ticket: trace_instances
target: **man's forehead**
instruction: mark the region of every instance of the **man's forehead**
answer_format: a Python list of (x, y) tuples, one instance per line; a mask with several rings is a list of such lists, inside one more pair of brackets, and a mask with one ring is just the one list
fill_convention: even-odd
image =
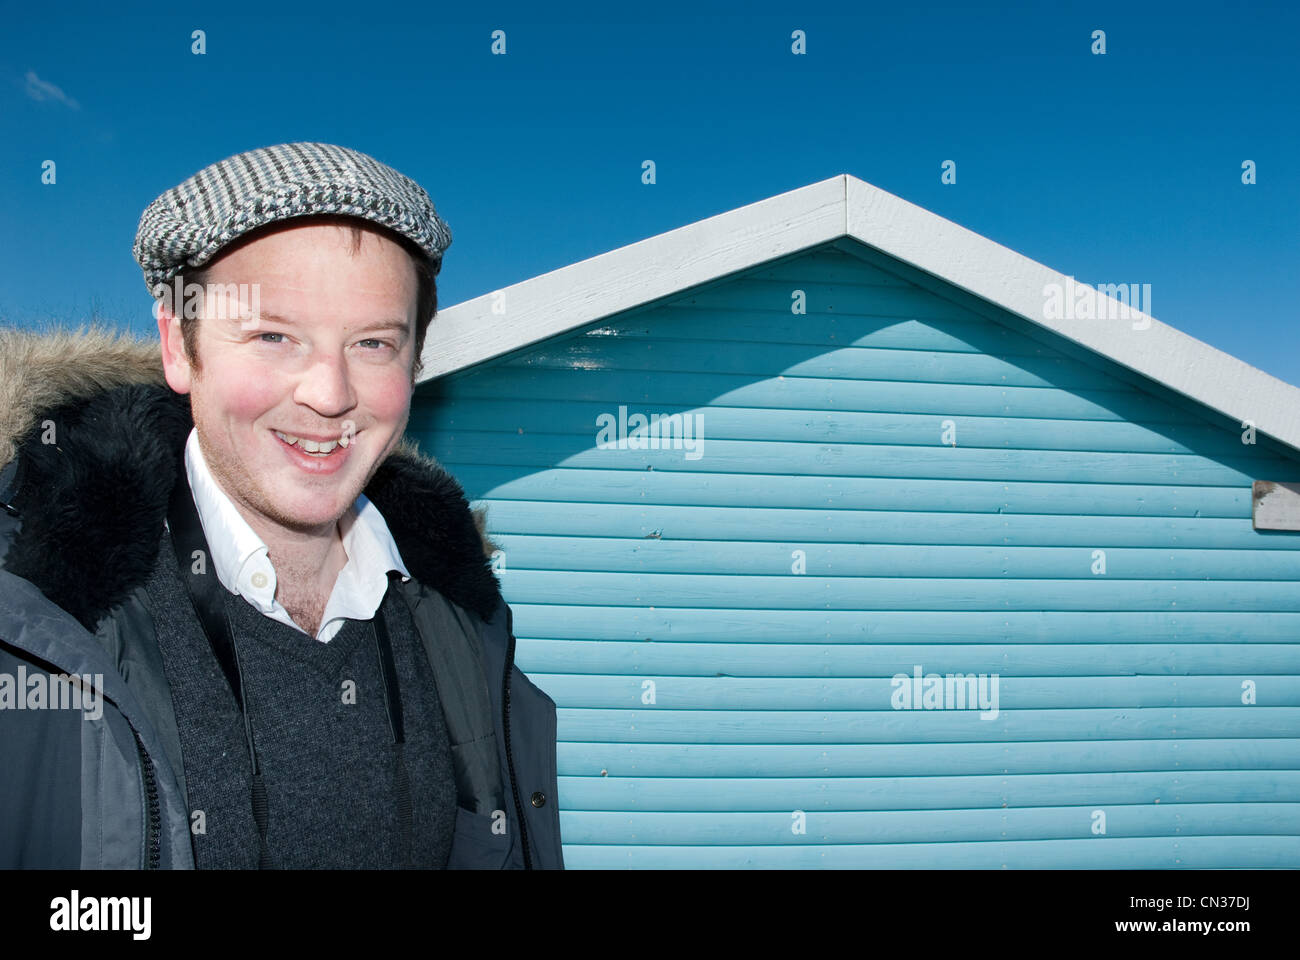
[(306, 315), (337, 312), (344, 316), (359, 316), (370, 322), (407, 314), (419, 289), (419, 274), (407, 250), (385, 237), (372, 234), (363, 243), (370, 244), (354, 251), (336, 239), (346, 232), (334, 224), (309, 225), (265, 235), (228, 252), (201, 270), (201, 280), (208, 288), (207, 296), (247, 302), (250, 289), (257, 295), (262, 315), (273, 315), (286, 322), (296, 322)]

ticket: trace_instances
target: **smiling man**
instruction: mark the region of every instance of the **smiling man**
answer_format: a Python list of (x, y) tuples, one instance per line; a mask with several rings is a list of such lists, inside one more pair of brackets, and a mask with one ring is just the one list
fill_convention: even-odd
[[(319, 633), (330, 597), (348, 558), (342, 537), (356, 521), (350, 508), (381, 463), (400, 442), (409, 412), (415, 353), (418, 275), (410, 254), (395, 240), (359, 227), (352, 238), (344, 225), (307, 220), (257, 234), (207, 267), (200, 288), (212, 291), (210, 315), (219, 317), (186, 332), (173, 311), (160, 310), (159, 325), (168, 384), (178, 393), (190, 394), (195, 430), (189, 453), (191, 471), (206, 468), (274, 558), (274, 571), (266, 570), (266, 592), (309, 634)], [(249, 313), (242, 304), (217, 302), (228, 290), (257, 290), (258, 311)], [(369, 580), (383, 591), (384, 570), (371, 567)], [(383, 519), (371, 512), (372, 523), (384, 539)]]
[[(210, 166), (149, 204), (140, 222), (134, 252), (155, 297), (162, 352), (96, 334), (67, 337), (0, 333), (0, 375), (12, 407), (0, 447), (0, 670), (91, 676), (104, 703), (99, 717), (67, 710), (0, 714), (0, 866), (229, 868), (562, 867), (556, 794), (555, 705), (515, 667), (511, 618), (486, 557), (490, 548), (456, 481), (402, 441), (426, 332), (436, 308), (435, 278), (451, 236), (423, 188), (369, 156), (329, 144), (295, 143), (251, 151)], [(201, 292), (196, 311), (163, 295), (171, 286)]]

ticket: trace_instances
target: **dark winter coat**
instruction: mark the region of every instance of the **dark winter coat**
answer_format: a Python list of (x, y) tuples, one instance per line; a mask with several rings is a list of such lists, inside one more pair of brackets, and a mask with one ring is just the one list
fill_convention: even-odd
[[(0, 330), (0, 674), (102, 676), (103, 716), (65, 709), (0, 710), (0, 867), (194, 868), (179, 736), (144, 586), (163, 534), (168, 498), (191, 425), (188, 401), (164, 385), (157, 343), (131, 343), (103, 333), (39, 335)], [(557, 792), (555, 704), (515, 667), (511, 616), (485, 554), (490, 547), (456, 480), (405, 443), (384, 462), (364, 492), (382, 513), (412, 577), (402, 588), (434, 670), (452, 747), (459, 801), (449, 866), (562, 868)], [(492, 830), (505, 811), (507, 830)]]

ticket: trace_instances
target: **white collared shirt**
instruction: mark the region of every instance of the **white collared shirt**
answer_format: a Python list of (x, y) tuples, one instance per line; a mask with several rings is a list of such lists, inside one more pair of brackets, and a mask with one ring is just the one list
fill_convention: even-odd
[[(213, 477), (200, 448), (196, 429), (192, 429), (185, 447), (186, 471), (218, 581), (231, 593), (242, 596), (264, 615), (305, 633), (275, 597), (277, 580), (267, 545), (257, 535)], [(348, 619), (372, 619), (388, 589), (388, 570), (398, 570), (405, 581), (411, 579), (381, 513), (363, 494), (338, 521), (347, 562), (338, 575), (326, 607), (315, 639), (324, 643), (332, 639)]]

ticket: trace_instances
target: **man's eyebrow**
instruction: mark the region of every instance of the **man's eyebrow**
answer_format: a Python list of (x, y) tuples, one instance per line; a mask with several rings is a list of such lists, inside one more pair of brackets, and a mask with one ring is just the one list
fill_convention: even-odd
[[(391, 329), (400, 331), (404, 333), (409, 332), (411, 326), (408, 320), (395, 318), (384, 318), (368, 323), (357, 324), (354, 328), (354, 332), (368, 332)], [(257, 316), (256, 320), (263, 322), (292, 326), (297, 326), (296, 322), (292, 319), (271, 313), (262, 313)]]
[(381, 330), (397, 330), (404, 333), (409, 332), (410, 328), (410, 324), (406, 319), (386, 318), (359, 327), (361, 332), (369, 332)]

